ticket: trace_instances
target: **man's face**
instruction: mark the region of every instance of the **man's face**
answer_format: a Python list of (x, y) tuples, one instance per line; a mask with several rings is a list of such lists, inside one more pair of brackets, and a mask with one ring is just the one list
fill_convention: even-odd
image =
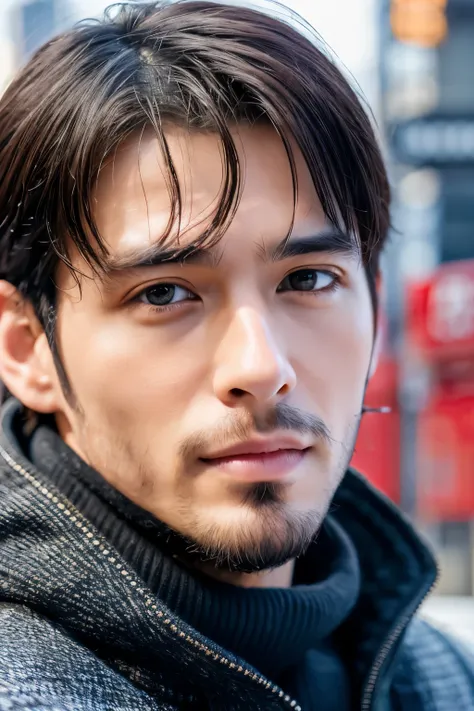
[[(351, 456), (358, 427), (373, 343), (373, 313), (366, 275), (357, 255), (349, 250), (318, 251), (314, 237), (331, 232), (302, 158), (296, 151), (298, 182), (296, 213), (289, 246), (299, 244), (299, 249), (278, 250), (290, 228), (294, 205), (290, 166), (282, 143), (271, 127), (242, 127), (234, 132), (243, 172), (243, 194), (234, 218), (219, 243), (201, 258), (130, 268), (126, 266), (159, 241), (170, 220), (170, 202), (166, 172), (155, 138), (148, 135), (124, 145), (101, 171), (94, 200), (95, 216), (115, 267), (105, 278), (81, 278), (82, 295), (65, 267), (60, 269), (57, 335), (60, 354), (76, 400), (74, 407), (58, 395), (58, 423), (65, 441), (124, 495), (193, 542), (206, 556), (248, 570), (278, 565), (301, 552), (319, 526)], [(183, 210), (179, 247), (193, 243), (210, 222), (223, 183), (222, 157), (216, 135), (172, 130), (167, 136), (182, 191)], [(83, 273), (90, 273), (77, 253), (72, 260)], [(176, 231), (163, 247), (176, 247)], [(305, 253), (305, 240), (314, 243), (310, 252)]]

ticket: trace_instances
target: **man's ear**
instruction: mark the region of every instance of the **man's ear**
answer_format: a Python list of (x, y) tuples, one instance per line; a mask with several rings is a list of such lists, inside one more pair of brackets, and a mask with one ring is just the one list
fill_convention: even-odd
[(34, 313), (32, 306), (10, 283), (0, 280), (0, 378), (10, 393), (20, 400), (27, 408), (40, 413), (52, 413), (58, 410), (57, 382), (53, 357), (44, 332)]
[(380, 304), (383, 299), (383, 280), (380, 272), (376, 275), (375, 287), (377, 310), (374, 316), (374, 327), (375, 333), (368, 378), (370, 380), (377, 369), (380, 358), (385, 336), (385, 323), (383, 317), (383, 313)]

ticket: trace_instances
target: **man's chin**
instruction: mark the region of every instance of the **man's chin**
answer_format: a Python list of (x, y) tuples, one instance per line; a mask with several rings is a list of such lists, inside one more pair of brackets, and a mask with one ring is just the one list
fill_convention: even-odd
[(236, 516), (231, 516), (226, 520), (195, 520), (192, 527), (193, 535), (185, 537), (180, 534), (168, 536), (167, 545), (173, 547), (172, 554), (191, 565), (231, 572), (249, 574), (280, 567), (289, 561), (302, 555), (316, 535), (322, 521), (320, 511), (289, 512), (280, 504), (266, 502), (266, 506), (250, 510), (240, 509)]

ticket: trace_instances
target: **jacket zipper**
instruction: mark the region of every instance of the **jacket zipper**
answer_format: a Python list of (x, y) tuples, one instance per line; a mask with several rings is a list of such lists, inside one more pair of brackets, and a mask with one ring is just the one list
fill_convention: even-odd
[[(156, 599), (146, 598), (145, 602), (148, 612), (160, 618), (160, 622), (168, 627), (176, 636), (190, 644), (205, 657), (210, 657), (214, 660), (245, 676), (269, 690), (285, 704), (287, 708), (293, 711), (302, 711), (300, 705), (279, 687), (250, 668), (233, 662), (227, 657), (217, 653), (197, 639), (181, 630), (172, 620), (167, 618), (156, 604)], [(109, 546), (98, 531), (91, 531), (92, 524), (75, 508), (67, 498), (60, 495), (53, 494), (47, 487), (25, 468), (13, 459), (5, 449), (0, 445), (0, 454), (8, 465), (23, 476), (37, 489), (58, 508), (61, 514), (65, 516), (86, 534), (86, 539), (90, 545), (97, 546), (97, 551), (106, 552)], [(117, 566), (125, 578), (132, 577), (120, 562)], [(138, 592), (136, 581), (132, 582), (134, 592)]]
[(361, 711), (370, 711), (372, 705), (375, 687), (379, 678), (381, 669), (401, 634), (408, 624), (410, 620), (414, 617), (426, 599), (436, 586), (438, 581), (439, 573), (437, 573), (436, 578), (422, 596), (413, 610), (408, 613), (404, 614), (388, 636), (378, 653), (370, 671), (363, 695), (361, 705)]

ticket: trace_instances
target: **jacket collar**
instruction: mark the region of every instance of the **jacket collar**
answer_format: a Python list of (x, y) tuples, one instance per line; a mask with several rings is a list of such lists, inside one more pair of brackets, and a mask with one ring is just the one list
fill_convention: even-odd
[[(0, 516), (0, 598), (23, 603), (54, 619), (107, 657), (121, 658), (122, 662), (141, 667), (144, 679), (166, 651), (167, 674), (182, 684), (179, 671), (185, 661), (194, 686), (206, 687), (212, 677), (213, 693), (228, 693), (229, 683), (253, 699), (266, 694), (265, 708), (278, 708), (273, 685), (239, 660), (204, 638), (178, 618), (146, 588), (94, 528), (46, 480), (23, 455), (12, 428), (12, 409), (10, 402), (3, 408), (0, 439), (0, 485), (6, 488)], [(355, 691), (368, 710), (383, 683), (385, 672), (411, 618), (434, 583), (437, 573), (433, 558), (410, 524), (391, 503), (353, 470), (348, 470), (336, 494), (331, 512), (350, 537), (357, 550), (361, 568), (362, 587), (357, 606), (339, 632), (339, 648), (353, 673)], [(291, 699), (282, 702), (290, 708)]]
[(358, 603), (351, 616), (340, 630), (339, 639), (341, 650), (347, 655), (359, 683), (359, 692), (363, 700), (363, 708), (371, 708), (370, 700), (374, 698), (379, 688), (386, 686), (384, 676), (388, 673), (406, 629), (425, 598), (434, 587), (438, 576), (437, 565), (432, 553), (408, 520), (392, 502), (372, 486), (364, 477), (350, 468), (341, 484), (333, 501), (334, 515), (350, 537), (358, 552), (361, 569), (361, 590)]

